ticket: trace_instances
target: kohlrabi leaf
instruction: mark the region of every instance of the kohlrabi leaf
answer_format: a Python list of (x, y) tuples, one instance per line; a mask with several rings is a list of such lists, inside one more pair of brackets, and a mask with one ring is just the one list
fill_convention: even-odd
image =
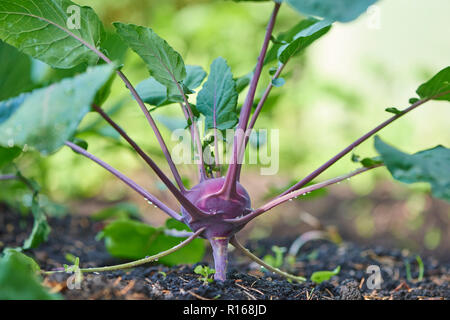
[(334, 21), (349, 22), (359, 17), (362, 13), (366, 11), (368, 7), (376, 2), (378, 0), (284, 0), (302, 14), (320, 17)]
[(23, 249), (28, 250), (26, 249), (31, 249), (35, 248), (47, 240), (49, 234), (51, 230), (50, 226), (47, 222), (46, 216), (39, 204), (39, 199), (37, 195), (35, 195), (32, 200), (31, 209), (33, 215), (34, 221), (33, 227), (32, 231), (30, 235), (25, 241), (23, 245)]
[(42, 0), (38, 1), (20, 0), (1, 0), (0, 5), (0, 39), (12, 45), (21, 51), (54, 67), (61, 68), (71, 68), (81, 63), (96, 64), (99, 58), (93, 51), (89, 49), (86, 45), (96, 48), (100, 46), (104, 29), (99, 19), (91, 8), (79, 6), (69, 0)]
[(107, 82), (115, 68), (110, 65), (103, 65), (88, 69), (87, 73), (71, 78), (65, 79), (48, 87), (36, 90), (5, 101), (0, 102), (0, 145), (7, 147), (18, 146), (22, 147), (26, 145), (35, 148), (44, 155), (54, 152), (60, 148), (75, 132), (84, 115), (88, 113), (99, 89)]
[(300, 32), (305, 29), (320, 21), (313, 18), (307, 18), (309, 19), (304, 19), (288, 30), (279, 34), (276, 39), (272, 41), (272, 46), (268, 51), (265, 58), (264, 64), (267, 64), (277, 59), (278, 57), (278, 51), (280, 47), (289, 43), (293, 41), (294, 37)]
[[(416, 92), (422, 99), (427, 98), (431, 98), (435, 100), (445, 100), (450, 101), (450, 65), (439, 72), (428, 81), (419, 87)], [(444, 93), (447, 92), (447, 94), (442, 95), (438, 97), (432, 98), (436, 96)]]
[(151, 74), (158, 82), (167, 87), (169, 97), (182, 97), (177, 85), (181, 86), (180, 82), (186, 78), (186, 69), (181, 55), (172, 48), (165, 40), (161, 38), (150, 28), (129, 24), (125, 24), (117, 22), (114, 24), (118, 33), (131, 49), (137, 53), (145, 62)]
[(240, 93), (248, 86), (252, 79), (254, 72), (253, 74), (253, 71), (245, 75), (234, 79), (236, 84), (236, 90), (239, 94)]
[(48, 289), (44, 288), (41, 284), (41, 279), (37, 274), (39, 267), (35, 261), (29, 257), (18, 251), (10, 249), (5, 249), (1, 258), (0, 259), (0, 300), (47, 300), (62, 299), (59, 295), (49, 293)]
[[(166, 87), (160, 83), (153, 77), (150, 77), (140, 82), (136, 87), (136, 90), (144, 102), (154, 106), (158, 107), (177, 102), (180, 102), (180, 97), (175, 95), (175, 99), (171, 99), (168, 95), (168, 91)], [(183, 82), (183, 86), (187, 88), (191, 91), (197, 88), (202, 82), (206, 76), (206, 72), (199, 66), (186, 65), (186, 76)]]
[(15, 147), (11, 148), (7, 147), (1, 147), (0, 145), (0, 169), (13, 161), (14, 159), (20, 155), (22, 151), (21, 148)]
[(300, 31), (293, 37), (292, 41), (288, 43), (281, 46), (278, 50), (278, 58), (281, 63), (285, 63), (293, 56), (297, 54), (329, 31), (331, 27), (331, 22), (327, 20), (318, 21), (310, 19), (305, 20), (305, 28)]
[(193, 65), (186, 65), (186, 76), (183, 82), (184, 85), (191, 90), (194, 90), (199, 87), (207, 75), (206, 70), (205, 72), (201, 66)]
[(213, 128), (223, 130), (233, 128), (237, 121), (238, 117), (236, 108), (238, 95), (235, 82), (230, 68), (224, 59), (220, 57), (215, 59), (211, 65), (210, 73), (207, 79), (197, 97), (197, 108), (205, 117), (205, 129), (207, 130)]
[(352, 154), (351, 160), (354, 162), (358, 162), (362, 164), (365, 167), (371, 167), (375, 165), (383, 164), (383, 161), (381, 157), (380, 156), (369, 158), (371, 157), (367, 157), (362, 159), (357, 155), (356, 154)]
[(387, 168), (395, 179), (405, 183), (426, 182), (431, 184), (431, 192), (434, 197), (445, 199), (450, 202), (450, 149), (444, 147), (440, 145), (433, 148), (418, 152), (412, 155), (404, 153), (393, 147), (385, 143), (377, 136), (375, 138), (375, 147), (377, 151), (381, 156)]
[(0, 101), (19, 95), (20, 93), (28, 91), (34, 87), (34, 84), (31, 77), (31, 69), (32, 67), (31, 58), (20, 52), (15, 48), (1, 41), (0, 42)]
[[(98, 236), (104, 239), (106, 247), (109, 253), (116, 257), (128, 259), (138, 259), (153, 255), (166, 250), (180, 243), (184, 239), (182, 238), (166, 235), (163, 228), (155, 228), (141, 222), (130, 220), (116, 220), (107, 226)], [(204, 242), (200, 239), (194, 239), (191, 243), (179, 250), (167, 256), (160, 258), (158, 262), (168, 265), (174, 265), (182, 263), (198, 263), (203, 257), (205, 250)]]

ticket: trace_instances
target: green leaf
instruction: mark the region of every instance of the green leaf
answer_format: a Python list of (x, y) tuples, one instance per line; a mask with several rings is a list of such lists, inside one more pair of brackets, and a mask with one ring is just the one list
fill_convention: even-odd
[(103, 65), (88, 69), (86, 73), (73, 78), (65, 79), (49, 87), (41, 89), (0, 102), (0, 130), (5, 133), (0, 136), (0, 145), (10, 147), (15, 145), (23, 147), (27, 145), (36, 149), (44, 155), (54, 152), (64, 145), (65, 141), (72, 137), (84, 115), (90, 111), (91, 105), (98, 91), (109, 78), (115, 69), (109, 65)]
[[(38, 1), (20, 0), (1, 0), (0, 5), (0, 39), (16, 47), (21, 51), (54, 67), (61, 68), (71, 68), (81, 63), (96, 64), (99, 58), (94, 52), (80, 42), (81, 41), (95, 48), (99, 47), (104, 32), (102, 24), (92, 9), (88, 7), (81, 7), (68, 0), (42, 0)], [(80, 13), (79, 26), (72, 10), (78, 8)]]
[(34, 260), (15, 250), (10, 249), (6, 249), (3, 255), (0, 259), (0, 300), (46, 300), (61, 299), (60, 295), (52, 294), (48, 292), (48, 290), (41, 285), (41, 278), (36, 273), (40, 268)]
[(30, 249), (35, 248), (47, 240), (49, 234), (51, 230), (50, 226), (48, 225), (46, 216), (39, 204), (37, 193), (33, 196), (31, 208), (34, 220), (33, 228), (31, 233), (29, 237), (25, 241), (22, 248), (26, 250)]
[(128, 202), (122, 202), (115, 205), (101, 210), (95, 213), (91, 217), (92, 219), (98, 221), (110, 219), (121, 219), (138, 218), (140, 217), (139, 208), (135, 204)]
[(21, 149), (17, 147), (9, 148), (5, 148), (0, 146), (0, 169), (10, 163), (17, 157), (21, 154), (22, 150)]
[(28, 91), (34, 87), (34, 84), (31, 77), (31, 70), (32, 66), (30, 57), (26, 56), (25, 54), (21, 53), (15, 48), (1, 41), (0, 42), (0, 101), (19, 95), (20, 93)]
[[(419, 87), (416, 92), (422, 99), (426, 98), (430, 98), (434, 100), (443, 100), (450, 101), (450, 65), (439, 72), (428, 81), (420, 86)], [(436, 98), (432, 98), (441, 94), (447, 92), (449, 93)]]
[(278, 58), (281, 63), (285, 63), (293, 56), (297, 54), (329, 31), (331, 27), (331, 21), (325, 20), (318, 21), (314, 19), (307, 19), (304, 24), (306, 27), (300, 31), (294, 36), (292, 41), (287, 44), (281, 46), (278, 50)]
[[(156, 80), (154, 77), (150, 77), (140, 82), (136, 87), (136, 90), (144, 102), (154, 106), (158, 107), (166, 105), (177, 102), (180, 102), (180, 97), (175, 95), (174, 99), (169, 98), (167, 88)], [(183, 85), (191, 92), (199, 86), (206, 76), (206, 72), (199, 66), (186, 65), (186, 77), (183, 82)]]
[[(153, 255), (166, 250), (178, 244), (185, 239), (177, 237), (166, 235), (163, 228), (155, 228), (141, 222), (130, 220), (116, 220), (110, 224), (102, 231), (101, 236), (105, 241), (106, 248), (110, 254), (116, 257), (128, 259), (138, 259)], [(203, 239), (195, 239), (185, 247), (169, 255), (159, 259), (159, 262), (168, 265), (174, 265), (182, 263), (195, 263), (202, 260), (205, 250)]]
[(394, 107), (389, 107), (391, 108), (386, 108), (385, 111), (391, 113), (395, 114), (397, 115), (402, 113), (402, 111)]
[(412, 155), (404, 153), (385, 143), (377, 136), (375, 138), (375, 147), (377, 151), (381, 156), (384, 162), (394, 179), (406, 183), (425, 182), (430, 183), (432, 195), (437, 198), (441, 198), (450, 202), (450, 150), (440, 145), (430, 149), (418, 152)]
[(179, 53), (174, 50), (165, 40), (161, 38), (150, 28), (129, 24), (125, 24), (117, 22), (114, 24), (118, 33), (129, 46), (133, 50), (144, 60), (152, 76), (160, 83), (167, 87), (169, 97), (176, 96), (180, 96), (181, 94), (177, 86), (186, 76), (186, 69), (182, 58)]
[(205, 117), (205, 130), (216, 128), (222, 130), (233, 128), (237, 122), (238, 116), (236, 108), (237, 104), (238, 94), (236, 90), (236, 85), (230, 68), (224, 59), (220, 57), (214, 60), (210, 68), (210, 73), (207, 80), (198, 94), (197, 99), (197, 108)]
[(295, 9), (301, 13), (312, 16), (316, 16), (335, 21), (345, 22), (349, 22), (359, 17), (362, 13), (366, 11), (368, 7), (376, 2), (378, 0), (284, 0), (288, 3)]
[(339, 274), (341, 267), (339, 266), (334, 269), (335, 270), (329, 271), (318, 271), (314, 272), (311, 276), (311, 281), (312, 281), (317, 284), (319, 284), (323, 282), (324, 281), (328, 281), (331, 277), (336, 275)]

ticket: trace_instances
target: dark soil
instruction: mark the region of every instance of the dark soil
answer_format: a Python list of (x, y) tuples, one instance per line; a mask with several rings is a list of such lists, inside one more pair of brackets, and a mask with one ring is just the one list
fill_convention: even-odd
[[(277, 275), (264, 272), (257, 266), (235, 253), (231, 253), (228, 280), (223, 283), (217, 282), (203, 284), (193, 272), (195, 266), (185, 265), (170, 267), (155, 264), (138, 267), (134, 269), (98, 274), (86, 274), (79, 289), (75, 288), (69, 289), (67, 280), (69, 275), (61, 273), (45, 277), (44, 284), (54, 292), (59, 292), (67, 299), (238, 299), (242, 300), (277, 299), (289, 300), (294, 299), (324, 300), (345, 299), (429, 299), (438, 300), (450, 298), (450, 264), (441, 263), (430, 257), (424, 258), (425, 273), (422, 281), (417, 281), (419, 269), (414, 256), (403, 251), (379, 247), (369, 248), (347, 243), (338, 246), (327, 242), (316, 241), (307, 244), (302, 248), (294, 265), (290, 267), (290, 272), (309, 278), (314, 271), (331, 270), (341, 265), (341, 273), (318, 285), (310, 281), (302, 283), (291, 283)], [(103, 227), (103, 223), (93, 222), (89, 218), (67, 216), (63, 218), (50, 218), (52, 230), (48, 241), (30, 253), (45, 271), (67, 264), (66, 253), (80, 257), (82, 267), (102, 266), (116, 264), (124, 261), (113, 258), (108, 254), (102, 242), (95, 240), (95, 235)], [(23, 217), (0, 205), (0, 249), (21, 245), (31, 229), (32, 222), (30, 217)], [(260, 255), (269, 252), (269, 248), (274, 244), (289, 246), (293, 239), (268, 239), (264, 241), (250, 243), (246, 245)], [(380, 289), (368, 289), (370, 274), (365, 271), (371, 264), (380, 268), (383, 281)], [(405, 260), (410, 260), (412, 280), (408, 281), (405, 264)]]

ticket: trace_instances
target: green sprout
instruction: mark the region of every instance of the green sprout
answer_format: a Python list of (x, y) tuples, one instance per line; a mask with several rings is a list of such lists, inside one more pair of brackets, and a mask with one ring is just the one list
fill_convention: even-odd
[(206, 266), (199, 265), (194, 269), (194, 273), (201, 275), (201, 277), (199, 277), (199, 280), (203, 281), (204, 284), (207, 284), (213, 282), (213, 278), (211, 277), (214, 273), (215, 275), (215, 270)]
[[(420, 256), (418, 255), (416, 255), (416, 260), (418, 264), (419, 268), (419, 274), (417, 280), (417, 281), (421, 281), (423, 280), (424, 272), (424, 265), (422, 260)], [(406, 260), (405, 262), (406, 274), (407, 279), (409, 282), (413, 282), (414, 280), (412, 277), (411, 273), (411, 269), (409, 261)]]

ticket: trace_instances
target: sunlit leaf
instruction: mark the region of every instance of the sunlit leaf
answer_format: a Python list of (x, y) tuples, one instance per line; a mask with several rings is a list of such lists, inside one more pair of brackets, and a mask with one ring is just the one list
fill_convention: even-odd
[[(0, 5), (0, 39), (16, 47), (21, 51), (54, 67), (61, 68), (71, 68), (81, 63), (94, 64), (99, 60), (98, 56), (86, 46), (82, 42), (96, 48), (100, 46), (102, 36), (104, 32), (102, 24), (92, 9), (88, 7), (81, 7), (68, 0), (41, 0), (37, 1), (21, 0), (1, 0)], [(80, 20), (76, 15), (79, 10)]]
[[(106, 247), (109, 253), (116, 257), (130, 259), (138, 259), (157, 254), (157, 253), (167, 250), (181, 242), (183, 238), (166, 235), (163, 228), (156, 228), (140, 222), (131, 220), (117, 220), (108, 225), (102, 232), (100, 237), (104, 239)], [(204, 241), (200, 239), (195, 239), (185, 247), (165, 257), (160, 258), (158, 262), (169, 265), (174, 265), (182, 263), (195, 263), (202, 260), (205, 250)]]
[(238, 117), (236, 108), (238, 95), (235, 82), (230, 68), (224, 59), (220, 57), (215, 59), (211, 65), (209, 76), (198, 95), (197, 100), (197, 108), (205, 117), (205, 130), (216, 128), (222, 130), (233, 128), (237, 121)]
[(90, 68), (86, 73), (75, 77), (63, 80), (46, 88), (36, 90), (8, 100), (0, 102), (0, 131), (5, 134), (0, 135), (0, 145), (7, 147), (28, 145), (38, 150), (44, 155), (54, 152), (62, 146), (66, 140), (72, 136), (85, 114), (89, 112), (93, 101), (96, 96), (97, 92), (110, 77), (114, 70), (109, 64)]
[(313, 22), (315, 20), (306, 20), (305, 25), (309, 24), (309, 26), (303, 29), (294, 36), (292, 41), (287, 44), (281, 46), (278, 50), (278, 58), (281, 63), (285, 63), (293, 56), (297, 54), (329, 31), (331, 27), (331, 23), (329, 20), (325, 20)]
[(412, 155), (404, 153), (393, 147), (383, 142), (377, 135), (375, 138), (375, 148), (381, 156), (384, 162), (394, 179), (407, 183), (425, 182), (430, 183), (432, 195), (438, 198), (444, 199), (450, 202), (450, 149), (444, 147), (440, 145), (430, 149), (418, 152)]

